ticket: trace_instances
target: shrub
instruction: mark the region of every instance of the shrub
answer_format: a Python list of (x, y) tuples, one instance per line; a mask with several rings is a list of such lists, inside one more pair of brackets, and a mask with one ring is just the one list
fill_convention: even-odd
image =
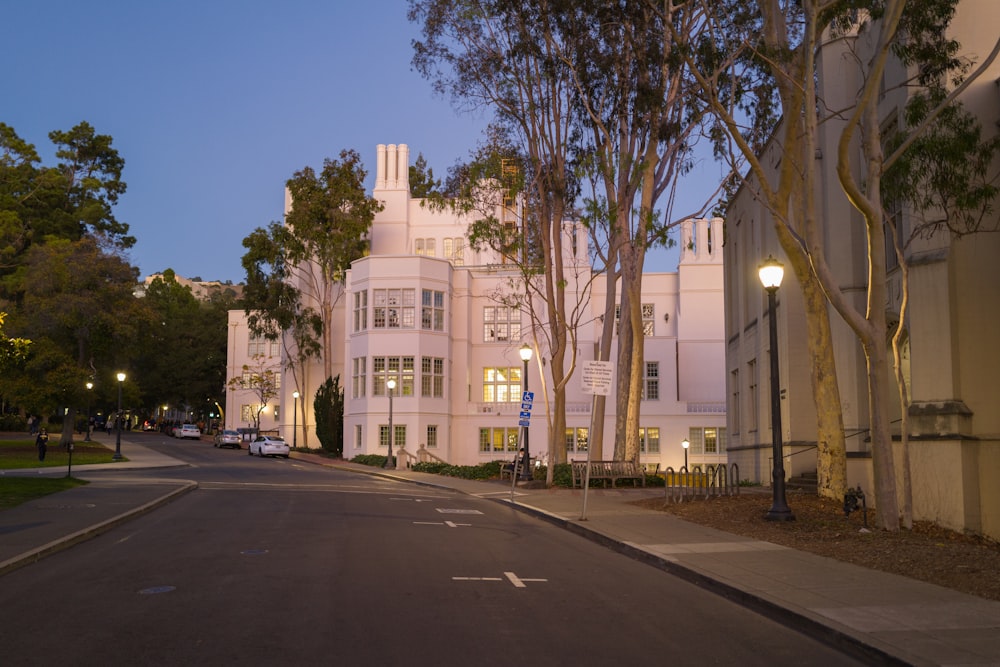
[(355, 463), (375, 467), (384, 467), (386, 462), (387, 457), (385, 455), (371, 454), (362, 454), (351, 459), (351, 463)]

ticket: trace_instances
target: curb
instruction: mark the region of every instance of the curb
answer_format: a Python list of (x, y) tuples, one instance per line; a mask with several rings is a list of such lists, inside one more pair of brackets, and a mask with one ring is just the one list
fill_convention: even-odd
[(145, 504), (99, 523), (48, 543), (0, 563), (0, 576), (24, 566), (34, 563), (46, 557), (98, 536), (117, 526), (151, 511), (197, 488), (198, 483), (190, 481), (168, 493)]

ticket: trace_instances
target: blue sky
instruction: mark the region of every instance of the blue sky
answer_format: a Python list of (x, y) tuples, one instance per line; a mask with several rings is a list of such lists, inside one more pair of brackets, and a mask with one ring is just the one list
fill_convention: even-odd
[[(242, 282), (242, 238), (282, 216), (284, 182), (305, 165), (320, 168), (325, 157), (337, 158), (343, 149), (357, 149), (371, 175), (377, 143), (407, 143), (413, 160), (421, 152), (439, 178), (474, 147), (485, 122), (481, 116), (457, 113), (410, 66), (412, 41), (420, 32), (406, 20), (406, 0), (329, 1), (137, 0), (10, 2), (4, 10), (4, 39), (0, 41), (0, 61), (5, 63), (0, 119), (38, 149), (46, 163), (54, 162), (47, 133), (88, 121), (98, 133), (110, 135), (125, 164), (127, 190), (115, 212), (138, 240), (129, 257), (143, 276), (169, 268), (186, 277)], [(707, 165), (688, 179), (674, 213), (696, 208), (707, 184), (718, 182), (719, 167)], [(658, 252), (647, 261), (647, 270), (675, 270), (677, 253)]]

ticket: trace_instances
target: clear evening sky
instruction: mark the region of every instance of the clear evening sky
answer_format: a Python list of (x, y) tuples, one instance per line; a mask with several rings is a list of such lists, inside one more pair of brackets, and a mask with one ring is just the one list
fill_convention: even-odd
[[(5, 72), (0, 93), (0, 118), (37, 149), (46, 165), (55, 163), (47, 133), (88, 121), (99, 134), (108, 134), (124, 160), (127, 191), (114, 212), (138, 240), (129, 257), (143, 276), (170, 268), (191, 279), (243, 281), (241, 240), (255, 228), (281, 219), (284, 182), (305, 165), (319, 169), (325, 157), (337, 158), (342, 149), (358, 150), (371, 177), (377, 143), (407, 143), (413, 160), (421, 152), (439, 179), (475, 147), (484, 117), (457, 114), (410, 66), (412, 41), (420, 31), (406, 20), (406, 0), (282, 0), (48, 0), (37, 2), (12, 0), (3, 8), (0, 56)], [(675, 216), (697, 208), (719, 178), (719, 166), (703, 164), (681, 190)], [(677, 253), (658, 252), (647, 261), (647, 271), (675, 270)]]

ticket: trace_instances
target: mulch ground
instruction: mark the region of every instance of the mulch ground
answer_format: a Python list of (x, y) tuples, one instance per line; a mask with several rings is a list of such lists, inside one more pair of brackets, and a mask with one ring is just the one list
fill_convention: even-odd
[(874, 510), (868, 509), (868, 532), (864, 530), (862, 512), (858, 511), (845, 518), (842, 504), (813, 494), (789, 493), (788, 504), (795, 517), (795, 521), (773, 522), (764, 518), (771, 505), (771, 496), (758, 493), (665, 504), (661, 498), (636, 501), (635, 505), (670, 513), (689, 521), (746, 537), (774, 543), (861, 566), (905, 576), (1000, 602), (1000, 543), (942, 528), (932, 523), (916, 522), (912, 529), (893, 532), (874, 529)]

